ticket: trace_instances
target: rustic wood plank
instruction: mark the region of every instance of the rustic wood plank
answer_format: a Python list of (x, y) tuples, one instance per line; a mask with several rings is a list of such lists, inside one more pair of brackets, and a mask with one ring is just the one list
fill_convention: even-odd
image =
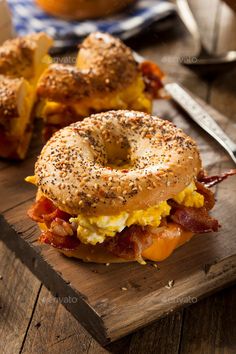
[(139, 331), (133, 335), (131, 340), (128, 353), (132, 354), (145, 353), (153, 354), (156, 353), (161, 354), (172, 353), (170, 354), (178, 353), (182, 321), (182, 311), (180, 311), (171, 316), (162, 319), (147, 328), (143, 329)]
[(214, 353), (218, 354), (222, 353), (233, 354), (236, 352), (236, 344), (235, 340), (236, 336), (236, 319), (235, 315), (236, 299), (236, 287), (232, 287), (206, 299), (186, 309), (185, 313), (182, 338), (180, 352), (182, 354), (209, 354)]
[[(27, 159), (33, 156), (35, 156), (39, 148), (42, 144), (42, 140), (40, 136), (39, 131), (41, 131), (42, 127), (42, 125), (41, 121), (37, 120), (35, 120), (35, 126), (34, 126), (32, 138), (26, 158), (28, 158)], [(11, 166), (16, 166), (21, 165), (21, 161), (12, 161), (10, 162), (6, 159), (0, 159), (0, 171)]]
[(0, 339), (1, 337), (0, 346), (0, 352), (3, 354), (11, 354), (19, 353), (27, 331), (27, 328), (30, 322), (36, 298), (40, 288), (40, 283), (26, 267), (21, 263), (19, 259), (15, 258), (14, 254), (0, 241), (0, 253), (1, 257), (0, 268)]
[(22, 353), (51, 353), (49, 354), (58, 353), (88, 353), (86, 354), (93, 353), (104, 354), (108, 352), (100, 346), (87, 332), (70, 314), (64, 307), (62, 304), (67, 301), (76, 301), (76, 298), (54, 298), (44, 286), (41, 292), (39, 298), (32, 322), (23, 348)]
[(9, 167), (2, 169), (0, 175), (1, 195), (1, 199), (0, 212), (5, 212), (3, 211), (10, 210), (13, 206), (19, 205), (27, 200), (31, 199), (35, 196), (35, 192), (33, 186), (27, 183), (23, 183), (25, 176), (33, 174), (34, 164), (36, 160), (36, 155), (26, 160), (14, 164), (10, 163)]

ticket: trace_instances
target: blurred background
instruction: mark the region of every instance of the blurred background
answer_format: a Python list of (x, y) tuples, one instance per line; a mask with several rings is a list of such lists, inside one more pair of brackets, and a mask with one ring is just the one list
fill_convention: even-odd
[[(216, 48), (216, 39), (218, 35), (221, 18), (223, 12), (225, 17), (224, 26), (235, 20), (236, 0), (214, 0), (205, 2), (181, 0), (172, 1), (166, 0), (75, 0), (0, 0), (0, 41), (18, 35), (23, 35), (34, 32), (45, 32), (54, 38), (54, 46), (51, 54), (63, 54), (76, 49), (79, 43), (90, 33), (96, 31), (108, 32), (128, 42), (130, 46), (137, 50), (153, 43), (158, 46), (158, 52), (162, 52), (161, 60), (170, 71), (173, 64), (179, 63), (186, 66), (202, 76), (211, 76), (210, 71), (218, 75), (235, 68), (236, 52), (232, 51), (230, 43), (223, 48)], [(175, 41), (179, 49), (180, 53), (174, 55), (168, 50), (164, 54), (165, 46)], [(208, 16), (208, 23), (212, 25), (211, 29), (206, 27), (203, 23), (206, 16)], [(179, 39), (183, 45), (178, 44)], [(216, 68), (214, 64), (220, 64)]]

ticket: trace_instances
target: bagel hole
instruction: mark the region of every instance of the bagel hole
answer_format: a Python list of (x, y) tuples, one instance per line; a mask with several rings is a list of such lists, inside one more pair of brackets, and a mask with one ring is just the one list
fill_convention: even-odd
[(115, 169), (130, 168), (131, 163), (130, 154), (130, 146), (127, 140), (122, 140), (122, 142), (120, 138), (120, 140), (114, 141), (112, 143), (106, 144), (106, 153), (107, 157), (106, 166)]

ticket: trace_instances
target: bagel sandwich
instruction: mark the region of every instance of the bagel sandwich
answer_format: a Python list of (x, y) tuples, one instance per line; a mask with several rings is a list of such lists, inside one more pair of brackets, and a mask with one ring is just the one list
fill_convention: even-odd
[(60, 17), (67, 20), (79, 20), (109, 16), (123, 9), (129, 5), (135, 2), (135, 0), (89, 0), (91, 1), (85, 0), (36, 0), (37, 5), (39, 5), (43, 10), (52, 15)]
[(175, 249), (190, 240), (194, 234), (217, 231), (219, 227), (218, 221), (209, 214), (215, 203), (214, 194), (207, 186), (217, 183), (231, 174), (236, 174), (236, 169), (222, 176), (207, 177), (203, 172), (201, 161), (196, 143), (180, 129), (168, 121), (140, 112), (121, 110), (92, 115), (57, 132), (45, 145), (36, 163), (34, 176), (27, 177), (26, 181), (35, 184), (38, 189), (36, 201), (28, 211), (29, 217), (38, 223), (42, 231), (40, 242), (51, 245), (67, 256), (78, 258), (88, 262), (106, 263), (132, 261), (143, 263), (147, 260), (161, 261), (168, 257)]
[(52, 43), (52, 39), (43, 33), (38, 33), (16, 38), (5, 42), (0, 47), (0, 157), (8, 158), (21, 159), (25, 157), (31, 137), (32, 131), (32, 123), (33, 117), (32, 112), (36, 98), (36, 84), (43, 71), (46, 69), (48, 60), (47, 53)]
[(125, 109), (136, 110), (151, 113), (153, 99), (159, 95), (163, 86), (161, 81), (163, 74), (156, 64), (149, 62), (137, 63), (130, 48), (129, 48), (120, 40), (108, 34), (96, 32), (89, 35), (82, 43), (78, 52), (75, 66), (54, 63), (45, 71), (38, 84), (37, 92), (40, 100), (37, 111), (37, 115), (43, 119), (45, 125), (44, 132), (45, 141), (51, 136), (53, 132), (63, 127), (72, 123), (83, 119), (93, 113), (106, 111), (113, 109)]

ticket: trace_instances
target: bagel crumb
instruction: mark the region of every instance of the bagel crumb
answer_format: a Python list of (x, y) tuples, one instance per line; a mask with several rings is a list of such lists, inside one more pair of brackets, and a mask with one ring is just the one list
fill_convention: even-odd
[(156, 263), (151, 264), (153, 265), (153, 267), (158, 269), (159, 270), (160, 270), (157, 265)]
[(165, 288), (170, 289), (174, 286), (174, 280), (169, 280), (168, 283), (169, 284), (165, 286)]

